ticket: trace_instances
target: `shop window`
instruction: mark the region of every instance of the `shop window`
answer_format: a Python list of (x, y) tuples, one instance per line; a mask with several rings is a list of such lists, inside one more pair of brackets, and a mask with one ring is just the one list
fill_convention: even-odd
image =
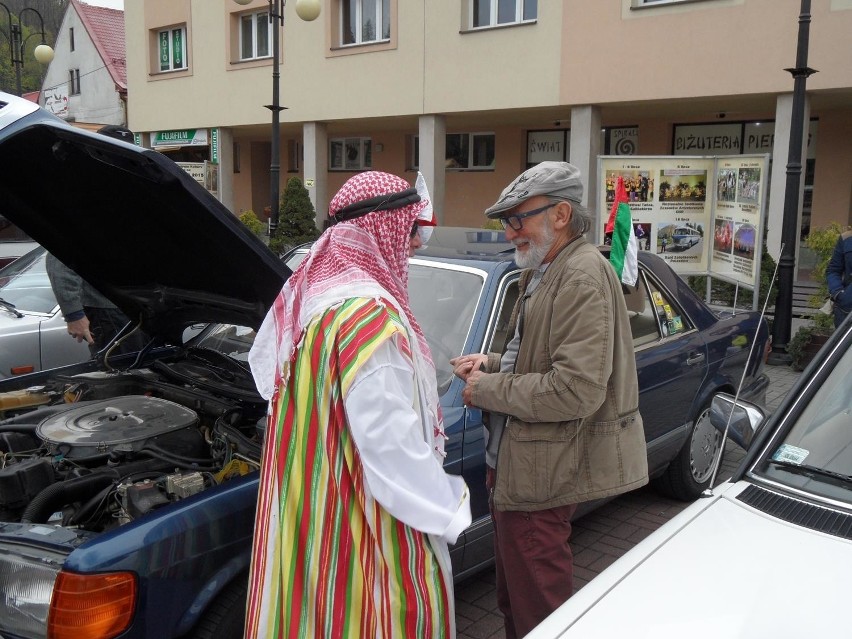
[(337, 138), (329, 140), (329, 170), (355, 171), (368, 169), (372, 168), (372, 149), (371, 138), (351, 137), (353, 138)]
[(158, 64), (157, 69), (161, 72), (166, 72), (187, 69), (186, 29), (183, 27), (175, 27), (173, 28), (161, 30), (157, 32), (158, 49)]
[[(459, 133), (459, 134), (446, 134), (445, 168), (460, 170), (492, 170), (495, 165), (495, 133)], [(409, 169), (415, 170), (419, 169), (419, 136), (412, 136), (409, 145), (410, 153), (408, 157)]]

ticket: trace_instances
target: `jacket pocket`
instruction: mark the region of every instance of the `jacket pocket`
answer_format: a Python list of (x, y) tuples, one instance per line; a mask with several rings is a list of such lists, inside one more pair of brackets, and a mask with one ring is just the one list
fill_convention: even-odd
[(516, 505), (531, 505), (545, 503), (568, 491), (577, 473), (577, 453), (575, 444), (580, 421), (529, 424), (510, 417), (504, 437), (505, 443), (497, 458), (502, 457), (497, 478), (499, 487), (508, 501)]
[(647, 464), (646, 447), (641, 417), (638, 411), (615, 420), (585, 423), (583, 431), (583, 445), (584, 453), (581, 459), (581, 469), (579, 475), (579, 487), (581, 492), (594, 494), (603, 491), (608, 492), (644, 479), (647, 475)]

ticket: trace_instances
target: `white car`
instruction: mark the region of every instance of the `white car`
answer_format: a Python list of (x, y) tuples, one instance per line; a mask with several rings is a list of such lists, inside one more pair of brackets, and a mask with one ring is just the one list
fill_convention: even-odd
[(66, 326), (46, 273), (45, 260), (47, 254), (44, 248), (37, 248), (0, 270), (0, 380), (33, 372), (84, 361), (90, 358), (88, 346), (69, 337)]
[(711, 419), (719, 430), (729, 426), (729, 437), (749, 450), (742, 464), (731, 479), (669, 521), (600, 574), (540, 624), (527, 639), (555, 638), (676, 637), (701, 638), (762, 637), (783, 638), (849, 636), (851, 623), (846, 607), (852, 568), (852, 350), (852, 320), (845, 321), (805, 372), (777, 411), (769, 418), (756, 406), (721, 395), (714, 398)]

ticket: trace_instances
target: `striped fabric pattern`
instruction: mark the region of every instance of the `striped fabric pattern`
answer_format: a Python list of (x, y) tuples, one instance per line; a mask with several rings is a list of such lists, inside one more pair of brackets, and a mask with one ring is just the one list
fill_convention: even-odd
[(389, 638), (449, 637), (451, 624), (448, 589), (428, 537), (392, 517), (370, 496), (358, 455), (346, 425), (343, 398), (360, 367), (383, 341), (394, 338), (409, 357), (408, 337), (400, 317), (392, 307), (371, 299), (355, 298), (325, 312), (308, 324), (289, 373), (273, 400), (262, 466), (246, 623), (246, 638), (354, 637)]

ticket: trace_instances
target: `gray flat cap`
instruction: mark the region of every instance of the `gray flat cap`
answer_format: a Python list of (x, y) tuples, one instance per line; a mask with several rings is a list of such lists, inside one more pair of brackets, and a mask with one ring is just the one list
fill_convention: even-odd
[(508, 186), (502, 192), (496, 203), (487, 209), (485, 213), (488, 218), (497, 218), (529, 199), (536, 196), (543, 195), (564, 199), (580, 204), (583, 196), (583, 187), (578, 169), (568, 162), (544, 161), (527, 170), (519, 176)]

